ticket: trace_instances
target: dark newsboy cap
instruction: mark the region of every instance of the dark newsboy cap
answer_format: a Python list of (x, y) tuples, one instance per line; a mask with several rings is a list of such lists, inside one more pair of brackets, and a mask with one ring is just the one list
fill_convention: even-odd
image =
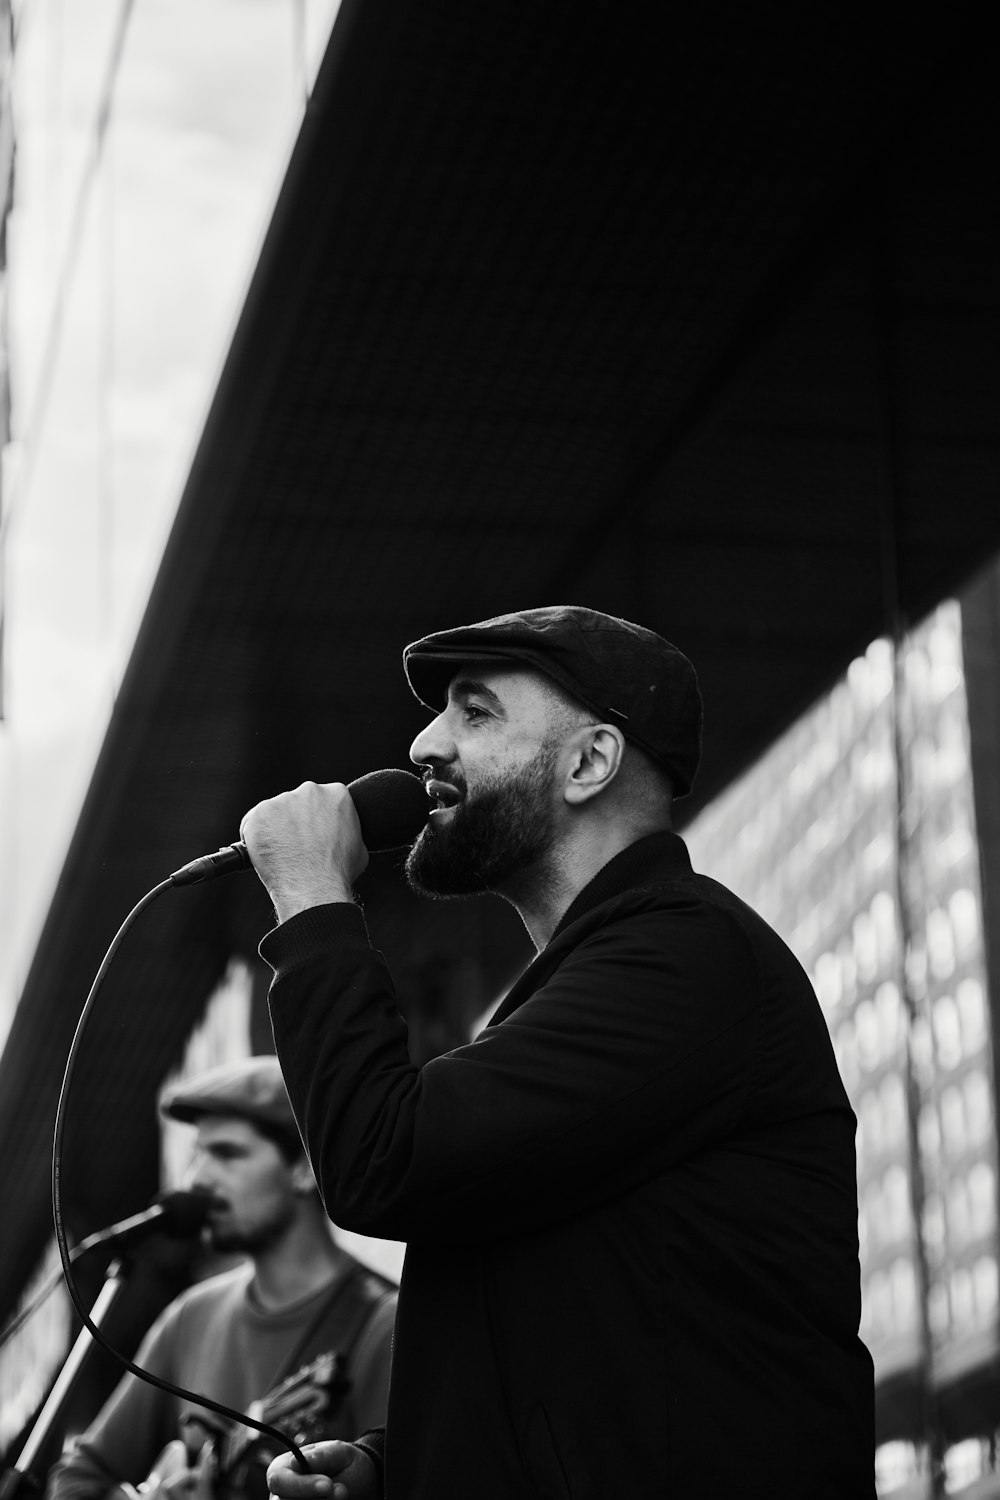
[(264, 1055), (244, 1058), (217, 1066), (167, 1088), (160, 1099), (160, 1111), (170, 1118), (194, 1124), (205, 1115), (231, 1116), (244, 1118), (267, 1129), (295, 1136), (297, 1131), (277, 1057)]
[(668, 771), (677, 797), (690, 791), (701, 751), (702, 703), (694, 667), (680, 651), (655, 633), (631, 622), (578, 606), (556, 606), (506, 614), (463, 627), (434, 633), (407, 646), (402, 659), (410, 687), (420, 701), (436, 712), (441, 708), (458, 663), (471, 660), (487, 662), (510, 660), (541, 671), (601, 719), (619, 726), (627, 739), (642, 748)]

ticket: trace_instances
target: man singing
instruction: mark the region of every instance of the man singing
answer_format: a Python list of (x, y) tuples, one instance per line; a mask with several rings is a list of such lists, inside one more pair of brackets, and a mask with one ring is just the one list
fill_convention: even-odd
[(518, 909), (538, 954), (477, 1040), (419, 1068), (411, 1063), (387, 965), (370, 944), (351, 886), (368, 862), (352, 802), (344, 786), (307, 784), (252, 809), (241, 831), (280, 922), (260, 946), (274, 970), (270, 1011), (286, 1084), (329, 1215), (346, 1228), (407, 1241), (385, 1431), (314, 1447), (308, 1475), (282, 1457), (268, 1480), (277, 1496), (409, 1500), (584, 1500), (809, 1496), (830, 1500), (873, 1496), (873, 1381), (870, 1357), (857, 1335), (860, 1308), (853, 1115), (838, 1075), (827, 1029), (805, 973), (775, 933), (729, 891), (693, 871), (683, 842), (671, 830), (671, 801), (689, 791), (700, 754), (701, 701), (692, 665), (650, 630), (587, 609), (553, 606), (429, 635), (403, 653), (409, 685), (435, 716), (410, 747), (411, 760), (424, 767), (431, 814), (406, 864), (411, 884), (433, 898), (497, 891)]

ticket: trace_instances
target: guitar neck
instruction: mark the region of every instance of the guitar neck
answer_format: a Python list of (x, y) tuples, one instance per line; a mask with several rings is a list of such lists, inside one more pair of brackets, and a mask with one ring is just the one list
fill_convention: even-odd
[[(308, 1435), (327, 1412), (331, 1394), (343, 1386), (343, 1361), (338, 1353), (330, 1352), (322, 1355), (282, 1382), (263, 1398), (250, 1404), (246, 1415), (255, 1420), (280, 1430), (286, 1427), (294, 1440)], [(219, 1479), (227, 1477), (262, 1439), (262, 1434), (240, 1423), (232, 1423), (218, 1436), (216, 1448)]]

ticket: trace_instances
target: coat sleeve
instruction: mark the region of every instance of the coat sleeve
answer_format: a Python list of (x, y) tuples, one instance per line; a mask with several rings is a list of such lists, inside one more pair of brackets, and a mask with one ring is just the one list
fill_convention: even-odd
[(351, 1362), (353, 1383), (351, 1393), (351, 1399), (354, 1417), (363, 1431), (384, 1424), (387, 1410), (392, 1343), (398, 1295), (394, 1292), (385, 1297), (377, 1306), (357, 1342)]
[(328, 1212), (335, 1222), (359, 1232), (407, 1240), (474, 1240), (558, 1222), (650, 1178), (729, 1131), (744, 1109), (753, 1074), (758, 1003), (754, 960), (742, 930), (727, 914), (693, 897), (670, 904), (620, 904), (564, 958), (545, 983), (506, 1018), (471, 1043), (417, 1068), (411, 1062), (387, 967), (368, 941), (361, 913), (349, 904), (312, 908), (267, 935), (260, 950), (276, 970), (269, 1001), (276, 1045), (291, 1099)]

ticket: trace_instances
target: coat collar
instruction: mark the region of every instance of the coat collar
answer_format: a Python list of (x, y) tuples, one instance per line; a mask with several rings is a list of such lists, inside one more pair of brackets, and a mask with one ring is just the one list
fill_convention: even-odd
[(570, 935), (569, 930), (577, 921), (606, 902), (635, 889), (692, 876), (692, 868), (686, 846), (676, 834), (668, 831), (645, 836), (626, 848), (606, 864), (578, 894), (562, 917), (546, 947), (542, 950), (501, 1002), (488, 1024), (492, 1026), (504, 1020), (547, 979), (578, 940), (578, 935)]
[(603, 866), (572, 902), (554, 930), (551, 941), (555, 940), (567, 927), (596, 906), (631, 889), (662, 881), (689, 876), (693, 873), (687, 848), (677, 834), (667, 831), (645, 836), (627, 847)]

